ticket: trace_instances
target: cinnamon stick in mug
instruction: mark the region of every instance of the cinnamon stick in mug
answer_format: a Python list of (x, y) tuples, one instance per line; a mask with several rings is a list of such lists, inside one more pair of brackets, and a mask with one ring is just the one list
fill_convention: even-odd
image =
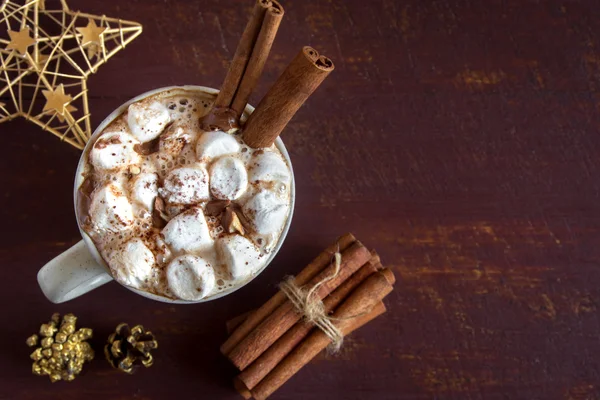
[[(223, 344), (220, 349), (222, 354), (227, 356), (230, 351), (254, 329), (278, 308), (282, 304), (286, 301), (287, 297), (279, 290), (277, 293), (257, 310), (248, 316), (248, 318), (240, 325), (235, 330), (227, 340)], [(343, 252), (353, 244), (357, 239), (350, 233), (346, 233), (324, 250), (295, 277), (294, 283), (298, 286), (302, 286), (306, 284), (330, 264), (332, 258), (335, 252)]]
[(234, 98), (231, 104), (231, 108), (235, 111), (238, 116), (241, 116), (247, 104), (248, 100), (260, 77), (274, 41), (280, 23), (284, 13), (283, 9), (279, 3), (273, 1), (271, 6), (266, 11), (262, 25), (250, 58)]
[[(252, 13), (243, 33), (235, 53), (226, 77), (215, 102), (213, 107), (230, 107), (241, 82), (249, 61), (255, 48), (267, 11), (271, 9), (276, 9), (279, 14), (283, 15), (283, 9), (278, 2), (271, 0), (257, 0), (253, 8)], [(278, 24), (273, 28), (278, 29)]]
[[(269, 53), (284, 12), (283, 7), (275, 0), (257, 0), (253, 8), (251, 16), (245, 28), (222, 86), (211, 110), (202, 120), (202, 128), (206, 130), (220, 129), (225, 131), (238, 126), (239, 119), (246, 105), (248, 98), (255, 87), (260, 76)], [(232, 106), (237, 97), (236, 107), (241, 108), (239, 112), (233, 111)]]
[[(252, 389), (288, 354), (307, 336), (314, 326), (303, 321), (299, 321), (278, 340), (255, 361), (238, 376), (238, 380), (244, 385), (246, 389)], [(346, 281), (328, 296), (323, 301), (325, 312), (329, 313), (333, 310), (356, 288), (372, 274), (376, 272), (379, 264), (380, 266), (379, 257), (376, 252), (372, 252), (372, 258)]]
[[(394, 277), (390, 270), (384, 270), (374, 274), (355, 290), (332, 316), (338, 319), (333, 321), (335, 325), (345, 336), (360, 325), (366, 323), (385, 310), (381, 300), (393, 290)], [(264, 400), (280, 387), (327, 346), (331, 341), (323, 331), (317, 329), (301, 343), (270, 373), (250, 392), (256, 400)]]
[[(255, 360), (297, 322), (303, 317), (297, 310), (289, 299), (287, 300), (279, 307), (232, 349), (228, 356), (230, 360), (238, 369), (243, 370)], [(342, 253), (341, 267), (337, 276), (321, 285), (314, 293), (314, 298), (320, 300), (324, 298), (347, 279), (371, 258), (371, 254), (361, 243), (357, 241)], [(334, 263), (332, 263), (308, 283), (308, 288), (313, 286), (334, 274), (336, 268)]]
[(318, 87), (334, 68), (333, 62), (325, 56), (320, 56), (316, 50), (306, 45), (293, 60), (260, 102), (254, 111), (250, 116), (243, 129), (243, 141), (252, 148), (261, 148), (271, 146), (297, 111), (307, 99)]

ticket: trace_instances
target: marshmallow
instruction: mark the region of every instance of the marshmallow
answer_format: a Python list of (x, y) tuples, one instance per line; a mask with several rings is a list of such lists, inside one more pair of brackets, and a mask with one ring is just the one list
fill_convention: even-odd
[(196, 155), (198, 159), (204, 161), (221, 156), (239, 152), (240, 150), (240, 145), (232, 135), (221, 131), (212, 131), (210, 132), (206, 132), (200, 136), (196, 145)]
[(135, 238), (128, 241), (124, 246), (113, 251), (110, 256), (112, 262), (111, 265), (113, 274), (116, 280), (122, 284), (136, 288), (141, 288), (147, 284), (153, 273), (153, 267), (155, 263), (155, 258), (153, 253), (140, 238)]
[(92, 221), (93, 229), (100, 232), (106, 231), (113, 232), (117, 232), (126, 228), (134, 223), (134, 218), (132, 206), (125, 194), (115, 184), (108, 184), (95, 192), (92, 196), (89, 212)]
[(141, 142), (146, 142), (156, 138), (170, 121), (170, 117), (168, 109), (161, 103), (155, 101), (149, 104), (142, 102), (131, 104), (128, 108), (128, 112), (127, 119), (129, 127), (133, 135)]
[(250, 163), (249, 174), (249, 180), (253, 183), (259, 181), (263, 181), (267, 182), (274, 181), (278, 181), (287, 184), (290, 180), (290, 172), (288, 167), (284, 160), (277, 154), (271, 151), (264, 151), (263, 153), (254, 157)]
[(130, 191), (132, 200), (144, 206), (147, 210), (151, 210), (155, 199), (157, 195), (158, 176), (153, 173), (143, 173), (138, 175), (133, 179), (131, 189)]
[(162, 231), (165, 242), (175, 251), (196, 252), (214, 243), (209, 232), (205, 217), (201, 208), (195, 206), (189, 210), (178, 215), (169, 221)]
[(162, 196), (168, 201), (172, 203), (185, 204), (191, 204), (209, 199), (209, 192), (208, 175), (205, 169), (199, 167), (195, 168), (189, 167), (184, 167), (172, 170), (167, 176), (164, 182), (164, 187), (159, 190)]
[(134, 150), (134, 146), (139, 143), (136, 139), (127, 133), (123, 132), (110, 132), (102, 135), (95, 143), (90, 152), (90, 161), (94, 167), (100, 170), (111, 170), (124, 168), (130, 165), (140, 163), (140, 155)]
[(262, 257), (260, 252), (253, 242), (243, 236), (235, 234), (222, 237), (216, 241), (216, 245), (217, 253), (220, 258), (220, 262), (226, 265), (231, 275), (231, 279), (237, 279), (252, 275), (256, 272), (261, 265), (262, 261)]
[(174, 259), (167, 267), (166, 275), (170, 291), (177, 297), (184, 300), (199, 300), (211, 293), (215, 286), (215, 276), (214, 271), (210, 264), (203, 259), (199, 257), (191, 255), (184, 255)]
[(234, 200), (241, 196), (246, 191), (248, 184), (248, 179), (246, 170), (243, 162), (235, 157), (226, 156), (220, 158), (211, 165), (210, 170), (210, 191), (215, 198), (223, 200)]
[(282, 228), (287, 216), (289, 207), (287, 203), (280, 199), (271, 192), (266, 190), (263, 190), (249, 200), (243, 207), (244, 215), (248, 217), (256, 232), (260, 234), (271, 234), (276, 233)]

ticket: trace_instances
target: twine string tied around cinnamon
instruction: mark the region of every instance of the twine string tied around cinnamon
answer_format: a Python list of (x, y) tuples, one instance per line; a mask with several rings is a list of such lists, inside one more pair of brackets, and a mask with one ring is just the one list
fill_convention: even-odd
[[(341, 320), (327, 315), (323, 302), (316, 295), (317, 289), (324, 284), (336, 278), (340, 272), (342, 255), (338, 251), (334, 255), (334, 270), (332, 274), (315, 284), (312, 288), (308, 289), (296, 285), (293, 276), (288, 277), (279, 285), (280, 289), (293, 304), (297, 312), (301, 314), (306, 322), (314, 325), (321, 329), (331, 341), (328, 350), (333, 353), (338, 352), (343, 343), (344, 335), (335, 325), (332, 321)], [(361, 315), (354, 315), (345, 319), (352, 319)]]

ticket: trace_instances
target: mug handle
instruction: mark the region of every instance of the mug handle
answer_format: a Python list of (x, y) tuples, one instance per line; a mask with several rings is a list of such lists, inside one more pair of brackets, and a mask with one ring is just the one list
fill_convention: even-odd
[(83, 240), (82, 240), (43, 266), (38, 273), (37, 277), (39, 286), (46, 297), (52, 302), (56, 304), (68, 301), (82, 295), (107, 283), (113, 279), (106, 269), (95, 260)]

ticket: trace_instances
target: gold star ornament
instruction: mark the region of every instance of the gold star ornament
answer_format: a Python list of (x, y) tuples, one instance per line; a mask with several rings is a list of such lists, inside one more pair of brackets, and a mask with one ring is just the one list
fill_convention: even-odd
[(36, 41), (30, 36), (30, 32), (28, 28), (24, 28), (17, 32), (9, 30), (8, 33), (11, 41), (7, 45), (6, 49), (13, 49), (18, 51), (21, 55), (25, 55), (29, 46), (33, 45)]
[(143, 28), (139, 23), (102, 16), (98, 16), (70, 10), (65, 0), (61, 0), (61, 9), (46, 9), (43, 0), (0, 0), (0, 123), (19, 117), (23, 117), (77, 148), (82, 149), (92, 133), (88, 103), (87, 79), (104, 63), (141, 34)]
[(95, 56), (98, 57), (100, 54), (103, 44), (103, 34), (106, 29), (105, 27), (98, 27), (93, 19), (89, 19), (87, 27), (80, 28), (76, 28), (79, 33), (82, 34), (81, 43), (82, 46), (87, 48), (87, 55), (90, 60)]
[(54, 90), (42, 90), (43, 94), (46, 99), (46, 103), (42, 111), (48, 111), (52, 110), (62, 116), (63, 116), (69, 104), (72, 100), (72, 96), (65, 94), (63, 84), (61, 84)]
[(93, 19), (89, 19), (87, 27), (81, 28), (75, 28), (82, 35), (81, 42), (82, 45), (90, 44), (88, 43), (102, 44), (103, 38), (102, 40), (102, 35), (106, 29), (105, 27), (98, 27)]

